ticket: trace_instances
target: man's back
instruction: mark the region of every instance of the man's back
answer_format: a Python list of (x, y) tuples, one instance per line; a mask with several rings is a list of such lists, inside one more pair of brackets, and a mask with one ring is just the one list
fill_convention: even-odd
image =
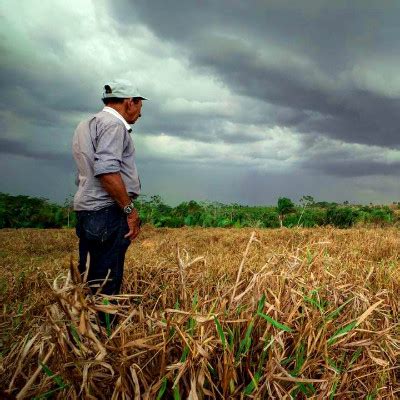
[(103, 110), (87, 120), (80, 123), (75, 132), (73, 140), (73, 153), (78, 169), (77, 183), (78, 189), (74, 199), (74, 210), (79, 211), (94, 211), (116, 203), (102, 186), (98, 176), (109, 173), (120, 172), (128, 193), (132, 197), (136, 197), (140, 192), (140, 183), (135, 162), (135, 148), (128, 129), (121, 120), (114, 115)]

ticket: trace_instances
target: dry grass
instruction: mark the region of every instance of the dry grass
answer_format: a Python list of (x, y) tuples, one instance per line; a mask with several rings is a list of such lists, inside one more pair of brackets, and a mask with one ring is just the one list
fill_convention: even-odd
[[(330, 229), (290, 230), (263, 230), (191, 229), (155, 229), (146, 226), (140, 237), (128, 251), (123, 294), (115, 299), (88, 296), (85, 286), (76, 277), (75, 268), (70, 269), (70, 254), (76, 255), (77, 243), (73, 231), (4, 230), (0, 232), (1, 277), (0, 282), (3, 310), (1, 323), (0, 397), (78, 399), (201, 398), (335, 398), (339, 399), (378, 398), (400, 398), (400, 327), (399, 323), (400, 273), (400, 237), (396, 229), (355, 229), (343, 231)], [(100, 309), (119, 316), (119, 323), (112, 330), (98, 326), (97, 315)]]

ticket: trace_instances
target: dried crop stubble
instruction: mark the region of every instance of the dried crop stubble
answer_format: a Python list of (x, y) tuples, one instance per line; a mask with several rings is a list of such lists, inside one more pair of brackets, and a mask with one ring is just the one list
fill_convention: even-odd
[[(356, 229), (344, 231), (331, 229), (287, 230), (240, 230), (187, 228), (158, 230), (146, 227), (128, 253), (123, 294), (108, 306), (100, 296), (92, 298), (87, 295), (83, 284), (66, 277), (69, 253), (77, 244), (72, 231), (16, 231), (0, 232), (5, 240), (2, 251), (7, 281), (7, 307), (2, 325), (9, 335), (3, 339), (5, 345), (2, 380), (3, 393), (24, 398), (54, 391), (55, 398), (150, 398), (178, 396), (196, 398), (240, 398), (244, 395), (256, 398), (274, 397), (279, 398), (363, 398), (369, 394), (378, 398), (396, 398), (400, 392), (399, 369), (399, 234), (395, 229)], [(97, 310), (105, 310), (119, 315), (119, 325), (111, 332), (99, 327), (96, 318)], [(30, 303), (20, 311), (19, 326), (14, 326), (18, 315), (12, 303), (27, 297)], [(19, 283), (17, 275), (25, 271), (23, 283)]]

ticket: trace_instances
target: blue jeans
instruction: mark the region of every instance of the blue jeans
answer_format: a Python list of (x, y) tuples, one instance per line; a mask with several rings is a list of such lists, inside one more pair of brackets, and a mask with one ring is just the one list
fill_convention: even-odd
[[(79, 263), (78, 267), (81, 274), (85, 273), (87, 261), (87, 255), (90, 254), (90, 262), (88, 276), (87, 280), (90, 286), (94, 284), (102, 284), (110, 270), (107, 281), (100, 292), (109, 295), (119, 294), (122, 282), (125, 254), (131, 242), (123, 236), (129, 231), (126, 215), (117, 205), (113, 205), (96, 211), (77, 211), (77, 221), (76, 232), (79, 239)], [(92, 292), (94, 293), (99, 289), (96, 287), (91, 287)]]

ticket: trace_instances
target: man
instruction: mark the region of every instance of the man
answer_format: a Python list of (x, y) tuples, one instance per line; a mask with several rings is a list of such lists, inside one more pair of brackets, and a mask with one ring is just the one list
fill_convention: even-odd
[(116, 80), (105, 85), (102, 99), (105, 106), (103, 110), (78, 125), (73, 138), (73, 153), (78, 169), (77, 183), (78, 189), (74, 199), (74, 208), (77, 214), (77, 224), (76, 231), (79, 238), (79, 272), (84, 275), (87, 267), (87, 254), (90, 258), (87, 280), (94, 294), (100, 287), (100, 292), (108, 295), (119, 294), (122, 282), (125, 253), (132, 240), (139, 234), (140, 220), (132, 201), (139, 195), (141, 186), (135, 163), (135, 148), (130, 134), (132, 130), (129, 124), (134, 124), (141, 115), (142, 100), (146, 100), (133, 85), (123, 80)]

